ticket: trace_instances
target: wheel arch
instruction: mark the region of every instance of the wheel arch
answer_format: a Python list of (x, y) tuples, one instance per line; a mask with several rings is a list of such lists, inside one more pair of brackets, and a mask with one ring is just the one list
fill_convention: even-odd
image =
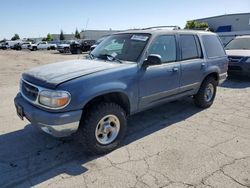
[(86, 102), (82, 110), (84, 111), (82, 113), (83, 115), (89, 112), (87, 111), (93, 106), (99, 104), (97, 103), (106, 102), (111, 102), (115, 103), (119, 105), (125, 110), (127, 116), (128, 115), (131, 113), (131, 107), (129, 97), (124, 92), (118, 91), (113, 91), (111, 92), (103, 93), (99, 95), (95, 96)]
[(202, 82), (209, 77), (213, 77), (217, 83), (218, 86), (219, 80), (219, 69), (214, 67), (215, 68), (212, 68), (205, 73), (207, 74), (204, 74), (202, 81)]

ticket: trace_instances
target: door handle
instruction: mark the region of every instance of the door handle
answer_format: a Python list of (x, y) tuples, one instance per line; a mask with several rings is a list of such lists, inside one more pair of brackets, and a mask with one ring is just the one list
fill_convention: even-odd
[(202, 63), (201, 66), (201, 68), (205, 68), (206, 64), (204, 63)]
[(172, 70), (174, 72), (176, 72), (180, 69), (178, 67), (174, 67)]

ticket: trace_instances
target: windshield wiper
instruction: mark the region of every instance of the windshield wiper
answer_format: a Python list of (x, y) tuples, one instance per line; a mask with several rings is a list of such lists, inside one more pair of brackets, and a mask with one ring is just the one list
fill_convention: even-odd
[(91, 53), (89, 53), (90, 60), (91, 59), (93, 59), (97, 57)]
[(122, 64), (123, 62), (119, 59), (111, 55), (107, 54), (102, 54), (98, 57), (106, 57), (106, 59), (112, 61), (116, 61)]

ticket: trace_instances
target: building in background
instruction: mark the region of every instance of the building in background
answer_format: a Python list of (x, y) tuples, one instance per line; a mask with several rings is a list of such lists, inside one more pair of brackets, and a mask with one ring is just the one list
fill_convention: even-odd
[[(66, 40), (75, 40), (75, 35), (73, 34), (64, 34), (65, 41)], [(53, 39), (53, 41), (60, 41), (60, 34), (51, 34)]]
[(236, 36), (245, 35), (250, 35), (250, 13), (241, 13), (237, 14), (228, 14), (217, 16), (198, 19), (194, 21), (201, 22), (207, 22), (211, 30), (217, 33), (220, 37), (224, 45), (228, 43), (230, 41)]
[[(100, 38), (104, 36), (107, 36), (112, 34), (115, 33), (120, 32), (117, 30), (86, 30), (81, 32), (80, 33), (80, 39), (98, 40)], [(64, 34), (65, 41), (66, 40), (79, 40), (77, 39), (76, 39), (74, 34)], [(59, 42), (60, 40), (60, 34), (51, 34), (54, 42)], [(31, 38), (28, 39), (30, 40), (31, 40), (35, 43), (42, 41), (46, 36), (45, 37)], [(26, 40), (28, 40), (27, 39), (23, 39)]]
[[(110, 35), (114, 33), (118, 32), (120, 31), (112, 30), (86, 30), (81, 32), (80, 33), (80, 39), (99, 40), (98, 39), (104, 36)], [(76, 39), (74, 34), (64, 34), (65, 41), (66, 40), (78, 40)], [(59, 41), (60, 39), (60, 34), (52, 34), (53, 40), (55, 41)]]
[(111, 35), (111, 34), (119, 32), (120, 31), (114, 30), (87, 30), (83, 31), (80, 33), (81, 39), (85, 39), (96, 40), (104, 36)]

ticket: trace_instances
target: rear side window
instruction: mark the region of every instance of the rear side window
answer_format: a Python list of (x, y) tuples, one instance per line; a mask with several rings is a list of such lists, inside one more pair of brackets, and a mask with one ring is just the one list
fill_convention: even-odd
[(217, 36), (213, 35), (206, 35), (202, 36), (203, 43), (205, 48), (206, 53), (209, 59), (210, 58), (222, 57), (226, 55), (224, 50), (222, 44)]
[(200, 46), (201, 45), (197, 44), (198, 41), (196, 39), (194, 35), (180, 35), (181, 49), (182, 56), (182, 60), (185, 60), (199, 58), (201, 57)]

